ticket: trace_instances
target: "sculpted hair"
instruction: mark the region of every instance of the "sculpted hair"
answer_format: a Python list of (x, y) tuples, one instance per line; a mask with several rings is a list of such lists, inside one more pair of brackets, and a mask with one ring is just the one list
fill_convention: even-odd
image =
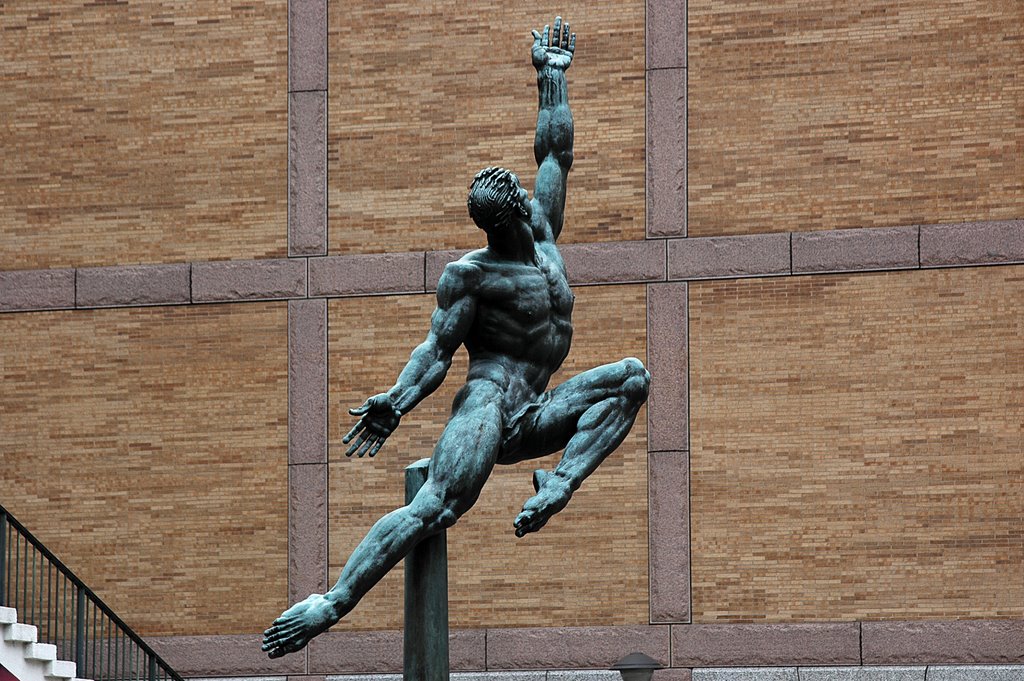
[(469, 214), (480, 229), (487, 230), (506, 223), (513, 211), (519, 209), (518, 194), (518, 180), (511, 171), (498, 167), (489, 167), (477, 173), (470, 187), (467, 203)]

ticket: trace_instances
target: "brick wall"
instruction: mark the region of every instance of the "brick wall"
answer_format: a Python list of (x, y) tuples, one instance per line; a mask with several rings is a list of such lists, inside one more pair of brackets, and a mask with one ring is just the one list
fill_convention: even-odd
[(531, 28), (541, 29), (561, 12), (580, 32), (576, 61), (569, 73), (569, 94), (578, 133), (566, 215), (566, 241), (603, 241), (644, 238), (644, 3), (635, 1), (609, 3), (590, 0), (567, 7), (550, 1), (523, 6), (495, 4), (484, 12), (470, 11), (456, 0), (405, 6), (363, 1), (330, 4), (330, 111), (329, 150), (330, 252), (349, 253), (480, 247), (484, 240), (466, 212), (466, 194), (474, 174), (485, 167), (499, 164), (514, 170), (531, 192), (534, 175), (533, 142), (536, 119), (536, 77), (530, 64)]
[(0, 84), (5, 92), (0, 101), (3, 200), (0, 204), (0, 270), (275, 256), (286, 253), (286, 135), (287, 1), (259, 0), (241, 5), (223, 0), (129, 3), (27, 0), (7, 5), (0, 14)]
[(922, 272), (762, 279), (691, 285), (690, 331), (692, 419), (693, 618), (700, 622), (992, 618), (1024, 616), (1024, 586), (1017, 577), (1024, 555), (1024, 463), (1020, 456), (1024, 425), (1024, 277), (1017, 267)]
[(287, 516), (287, 445), (286, 318), (281, 304), (243, 305), (59, 312), (0, 316), (0, 348), (4, 389), (0, 393), (0, 461), (0, 498), (8, 509), (134, 628), (144, 635), (239, 633), (256, 631), (283, 609), (286, 600)]
[(1016, 151), (1024, 141), (1024, 87), (1017, 76), (1024, 67), (1024, 7), (1014, 0), (916, 0), (859, 2), (786, 0), (782, 2), (689, 0), (689, 235), (699, 236), (1019, 218), (1024, 214), (1024, 157)]

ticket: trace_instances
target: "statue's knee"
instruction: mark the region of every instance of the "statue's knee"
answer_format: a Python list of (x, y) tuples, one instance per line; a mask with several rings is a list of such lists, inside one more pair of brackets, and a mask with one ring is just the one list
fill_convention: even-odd
[(414, 513), (420, 520), (427, 531), (431, 534), (445, 530), (451, 527), (457, 522), (459, 514), (455, 503), (445, 500), (435, 493), (426, 495), (418, 495), (414, 507)]
[(630, 399), (641, 404), (648, 398), (650, 383), (650, 375), (640, 360), (634, 357), (627, 357), (620, 362), (623, 370), (624, 378), (622, 385), (623, 394)]

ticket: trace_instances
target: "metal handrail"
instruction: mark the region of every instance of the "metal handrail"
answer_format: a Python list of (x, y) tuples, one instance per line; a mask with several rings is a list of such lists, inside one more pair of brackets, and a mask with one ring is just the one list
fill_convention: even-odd
[(18, 608), (20, 622), (38, 627), (38, 641), (56, 645), (59, 658), (77, 663), (77, 676), (100, 681), (184, 681), (179, 675), (60, 560), (0, 504), (0, 605)]

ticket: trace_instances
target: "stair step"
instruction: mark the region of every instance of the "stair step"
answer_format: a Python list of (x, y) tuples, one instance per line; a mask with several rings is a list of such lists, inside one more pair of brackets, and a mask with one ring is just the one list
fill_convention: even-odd
[(77, 666), (75, 662), (59, 660), (51, 661), (48, 671), (45, 676), (52, 678), (67, 679), (69, 680), (75, 678), (77, 674)]
[(0, 624), (13, 624), (17, 622), (17, 612), (15, 608), (5, 607), (0, 607)]
[(14, 642), (33, 643), (37, 641), (37, 627), (30, 625), (16, 623), (8, 626), (4, 634), (5, 640)]
[(26, 658), (29, 659), (47, 662), (56, 660), (57, 650), (56, 645), (36, 642), (27, 645), (27, 649)]

